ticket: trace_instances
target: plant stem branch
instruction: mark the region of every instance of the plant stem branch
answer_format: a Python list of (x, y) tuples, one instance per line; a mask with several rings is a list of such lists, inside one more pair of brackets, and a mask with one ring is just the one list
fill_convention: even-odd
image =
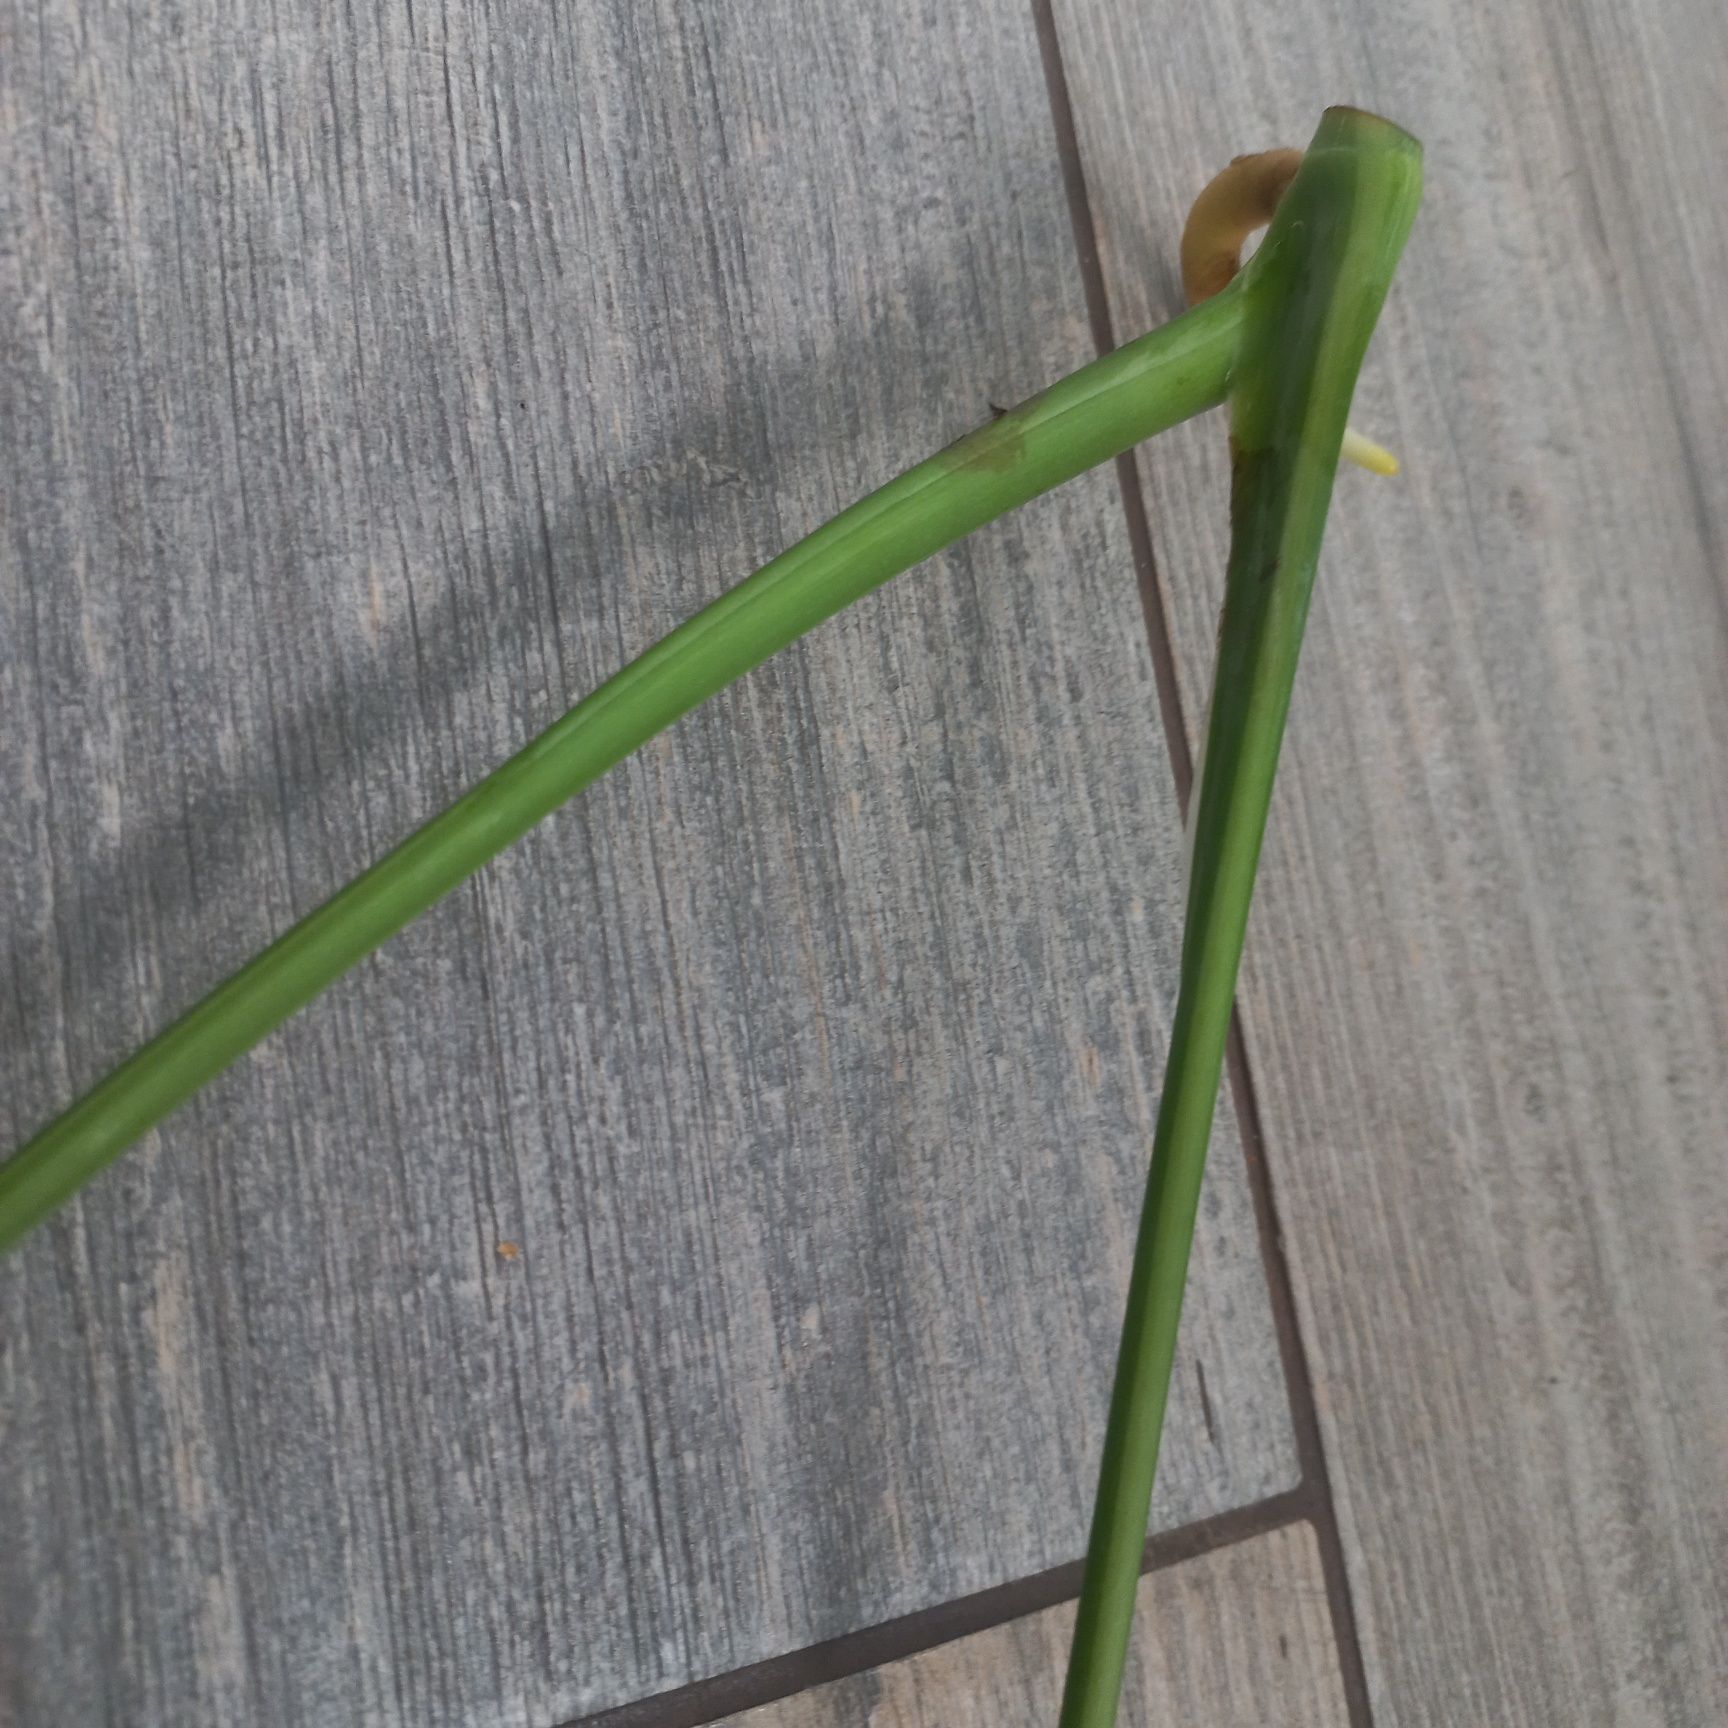
[(344, 973), (593, 780), (694, 707), (848, 604), (999, 515), (1223, 399), (1242, 324), (1242, 297), (1228, 292), (1088, 366), (910, 470), (812, 533), (653, 646), (452, 805), (300, 922), (124, 1063), (0, 1166), (0, 1252), (19, 1239), (156, 1123)]
[(1281, 201), (1263, 244), (1232, 288), (1247, 296), (1242, 345), (1230, 387), (1233, 456), (1232, 543), (1216, 672), (1196, 804), (1178, 1000), (1126, 1310), (1060, 1728), (1113, 1728), (1128, 1647), (1191, 1242), (1255, 875), (1329, 501), (1356, 377), (1421, 195), (1421, 147), (1392, 124), (1352, 109), (1330, 109)]

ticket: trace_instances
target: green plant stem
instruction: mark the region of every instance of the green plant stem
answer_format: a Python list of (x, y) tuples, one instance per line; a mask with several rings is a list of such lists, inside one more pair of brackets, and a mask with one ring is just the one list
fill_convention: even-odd
[(1236, 284), (1247, 303), (1241, 350), (1230, 387), (1233, 450), (1232, 543), (1216, 672), (1197, 801), (1178, 1000), (1130, 1286), (1060, 1728), (1112, 1728), (1133, 1615), (1190, 1247), (1257, 864), (1335, 470), (1355, 380), (1421, 194), (1421, 148), (1399, 128), (1353, 109), (1328, 110), (1256, 256)]
[(296, 925), (39, 1132), (0, 1169), (0, 1251), (15, 1242), (161, 1119), (341, 975), (576, 793), (682, 715), (843, 607), (992, 519), (1223, 399), (1241, 328), (1241, 296), (1228, 292), (1070, 376), (887, 484), (786, 551), (645, 652), (460, 799)]

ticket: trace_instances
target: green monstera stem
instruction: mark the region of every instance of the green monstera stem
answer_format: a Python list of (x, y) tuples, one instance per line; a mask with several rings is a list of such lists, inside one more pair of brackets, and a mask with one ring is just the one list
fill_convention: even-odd
[(1416, 149), (1385, 122), (1332, 110), (1287, 194), (1269, 239), (1239, 279), (1174, 322), (1099, 360), (909, 471), (814, 532), (664, 638), (166, 1028), (0, 1166), (0, 1251), (15, 1243), (154, 1125), (412, 919), (660, 730), (846, 605), (1008, 510), (1230, 396), (1240, 454), (1231, 589), (1197, 838), (1179, 1009), (1068, 1696), (1065, 1728), (1097, 1728), (1114, 1716), (1198, 1181), (1259, 836), (1349, 393), (1416, 198)]
[(1349, 109), (1328, 110), (1249, 267), (1226, 290), (1243, 296), (1241, 342), (1229, 389), (1233, 463), (1232, 544), (1212, 701), (1192, 816), (1193, 846), (1177, 1008), (1125, 1318), (1060, 1728), (1110, 1728), (1115, 1719), (1133, 1613), (1190, 1248), (1255, 874), (1328, 507), (1355, 381), (1421, 195), (1421, 152), (1414, 139), (1383, 120)]

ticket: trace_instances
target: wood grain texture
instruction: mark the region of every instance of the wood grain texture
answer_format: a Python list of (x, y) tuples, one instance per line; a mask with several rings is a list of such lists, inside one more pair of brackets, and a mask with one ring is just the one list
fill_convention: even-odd
[[(1222, 5), (1183, 15), (1110, 0), (1060, 0), (1057, 9), (1114, 321), (1123, 332), (1173, 311), (1175, 241), (1186, 202), (1233, 152), (1306, 140), (1324, 102), (1351, 100), (1399, 119), (1427, 141), (1429, 193), (1353, 416), (1406, 458), (1400, 484), (1341, 476), (1264, 866), (1243, 994), (1248, 1042), (1379, 1724), (1698, 1724), (1728, 1720), (1728, 732), (1728, 328), (1721, 317), (1728, 239), (1720, 191), (1728, 21), (1718, 6), (1514, 1), (1506, 6)], [(1191, 717), (1201, 713), (1225, 546), (1223, 431), (1216, 423), (1162, 441), (1140, 464)]]
[[(405, 936), (163, 1129), (0, 1270), (0, 1712), (11, 1724), (553, 1723), (1073, 1558), (1080, 1552), (1173, 984), (1178, 829), (1118, 494), (1108, 473), (1079, 484), (860, 608), (662, 740)], [(0, 549), (1, 1132), (13, 1144), (157, 1025), (672, 623), (865, 489), (1088, 356), (1090, 347), (1033, 24), (1018, 0), (948, 14), (911, 4), (334, 7), (5, 0), (0, 75), (4, 528)], [(1288, 1487), (1294, 1467), (1248, 1199), (1227, 1123), (1207, 1200), (1158, 1520), (1180, 1522)]]
[[(1347, 1716), (1314, 1533), (1296, 1524), (1149, 1574), (1142, 1582), (1119, 1717), (1120, 1728), (1162, 1728), (1168, 1724), (1193, 1724), (1200, 1728), (1341, 1728)], [(727, 1728), (1048, 1728), (1058, 1714), (1074, 1607), (1069, 1603), (728, 1720)]]

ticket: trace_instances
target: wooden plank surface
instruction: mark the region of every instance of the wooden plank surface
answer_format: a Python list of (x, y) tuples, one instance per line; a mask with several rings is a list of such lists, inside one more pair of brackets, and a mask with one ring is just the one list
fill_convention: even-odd
[[(663, 740), (410, 933), (183, 1113), (0, 1270), (0, 1711), (11, 1724), (552, 1723), (1070, 1559), (1080, 1551), (1173, 983), (1177, 822), (1119, 499), (1110, 474), (1087, 480), (862, 608)], [(910, 5), (336, 8), (6, 0), (0, 54), (3, 540), (0, 544), (1, 1133), (13, 1144), (147, 1033), (679, 617), (869, 486), (1088, 356), (1090, 344), (1032, 20), (1017, 0), (946, 13)], [(1208, 1194), (1158, 1519), (1189, 1520), (1289, 1486), (1293, 1456), (1241, 1162), (1226, 1123)]]
[[(1158, 1728), (1177, 1723), (1206, 1728), (1341, 1728), (1347, 1717), (1314, 1531), (1299, 1523), (1152, 1573), (1143, 1580), (1119, 1717), (1120, 1728)], [(1047, 1728), (1057, 1717), (1075, 1608), (1066, 1604), (730, 1719), (727, 1728)]]
[[(1699, 1723), (1728, 1721), (1728, 739), (1728, 329), (1722, 318), (1728, 235), (1720, 191), (1728, 17), (1708, 4), (1354, 7), (1233, 5), (1153, 13), (1126, 0), (1058, 0), (1057, 10), (1114, 324), (1125, 335), (1175, 310), (1174, 249), (1183, 210), (1204, 178), (1237, 151), (1305, 141), (1324, 102), (1352, 100), (1401, 120), (1426, 140), (1430, 194), (1359, 395), (1355, 421), (1405, 456), (1402, 483), (1341, 477), (1270, 835), (1243, 994), (1251, 1058), (1379, 1724)], [(1217, 422), (1159, 443), (1140, 464), (1191, 717), (1201, 713), (1225, 548), (1225, 438)]]

